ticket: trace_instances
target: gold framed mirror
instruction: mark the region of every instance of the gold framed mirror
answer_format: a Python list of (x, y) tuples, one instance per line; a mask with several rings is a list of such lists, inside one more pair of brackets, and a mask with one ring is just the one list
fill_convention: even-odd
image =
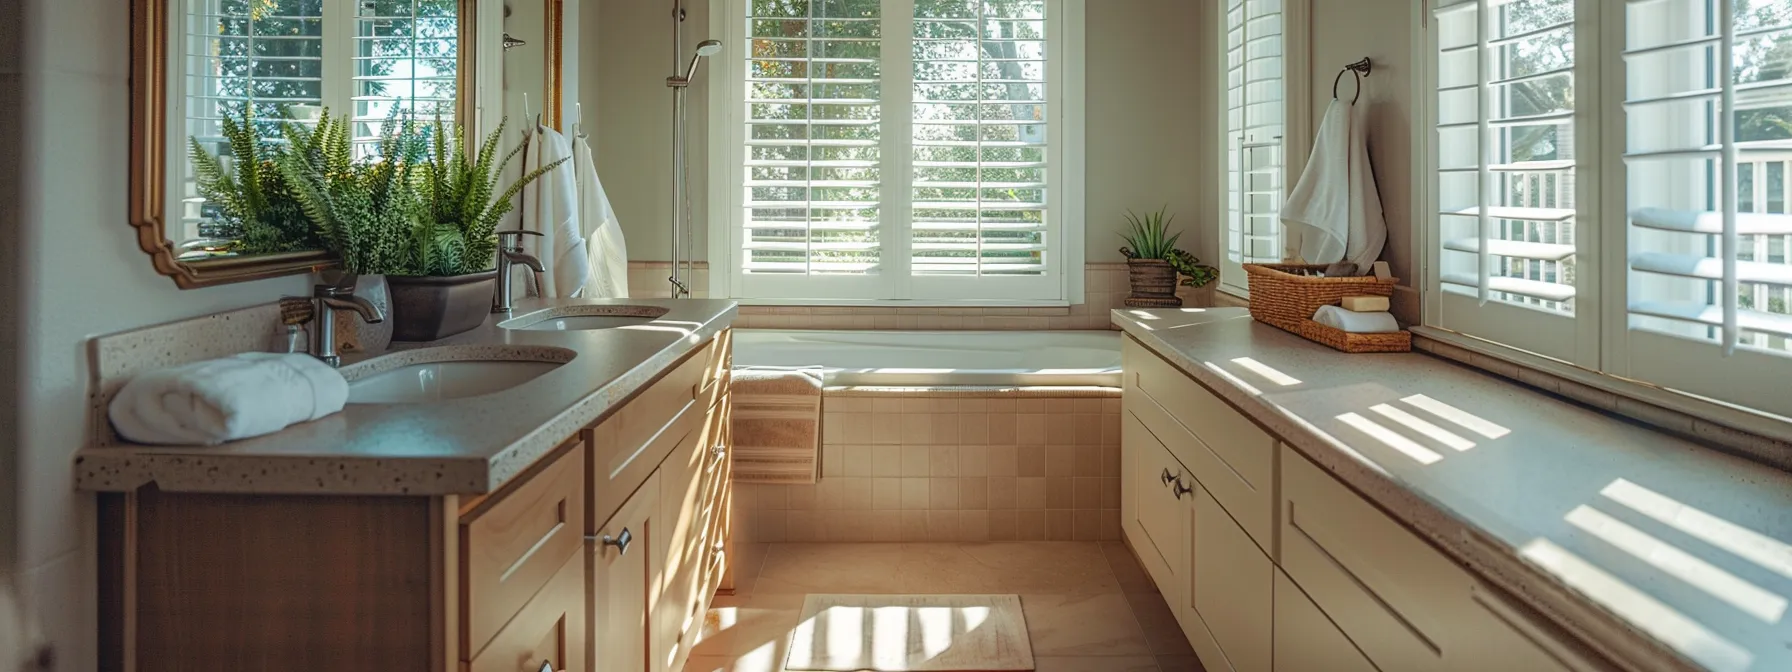
[(132, 0), (131, 134), (128, 215), (141, 249), (151, 257), (155, 270), (186, 289), (310, 272), (332, 263), (322, 249), (307, 249), (299, 235), (248, 245), (216, 205), (197, 195), (189, 154), (189, 137), (222, 158), (231, 144), (217, 129), (232, 111), (256, 115), (254, 127), (264, 140), (277, 134), (278, 123), (313, 121), (332, 102), (331, 115), (350, 114), (360, 143), (369, 144), (384, 115), (396, 109), (435, 114), (447, 109), (455, 120), (472, 123), (476, 106), (475, 75), (477, 0)]

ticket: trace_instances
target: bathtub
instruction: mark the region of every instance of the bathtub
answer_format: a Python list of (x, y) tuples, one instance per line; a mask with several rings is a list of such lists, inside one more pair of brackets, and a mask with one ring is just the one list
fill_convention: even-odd
[(760, 330), (738, 329), (734, 333), (734, 363), (737, 368), (820, 366), (827, 386), (892, 387), (974, 386), (979, 387), (1121, 387), (1121, 332), (1105, 331), (858, 331)]

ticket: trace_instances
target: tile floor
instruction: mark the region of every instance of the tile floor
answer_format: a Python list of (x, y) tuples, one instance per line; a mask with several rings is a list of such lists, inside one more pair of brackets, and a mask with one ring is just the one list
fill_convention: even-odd
[(1128, 549), (1117, 542), (996, 542), (986, 543), (837, 543), (755, 545), (739, 549), (737, 595), (715, 599), (710, 613), (710, 628), (685, 668), (686, 672), (780, 672), (787, 639), (797, 624), (805, 593), (1019, 593), (1039, 672), (1201, 672), (1201, 668), (1164, 601)]

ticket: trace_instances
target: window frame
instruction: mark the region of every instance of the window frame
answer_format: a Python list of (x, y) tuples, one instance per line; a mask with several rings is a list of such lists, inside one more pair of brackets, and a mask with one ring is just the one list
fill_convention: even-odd
[[(1307, 82), (1319, 83), (1312, 77), (1310, 0), (1282, 0), (1282, 39), (1283, 135), (1281, 141), (1281, 201), (1285, 201), (1287, 192), (1298, 180), (1311, 151), (1313, 93)], [(1214, 264), (1220, 271), (1220, 277), (1214, 281), (1215, 290), (1248, 300), (1248, 280), (1240, 263), (1232, 263), (1230, 242), (1232, 157), (1229, 118), (1229, 2), (1216, 2), (1213, 9), (1215, 78), (1219, 86), (1219, 101), (1214, 137), (1220, 150), (1215, 165), (1227, 194), (1217, 200), (1215, 249), (1218, 254)], [(1275, 249), (1286, 258), (1286, 237), (1279, 234)], [(1282, 202), (1277, 202), (1274, 224), (1279, 233), (1282, 228), (1279, 213)]]
[[(1630, 320), (1630, 187), (1623, 156), (1628, 144), (1626, 123), (1597, 123), (1602, 119), (1622, 119), (1627, 86), (1624, 53), (1626, 42), (1625, 0), (1579, 0), (1575, 1), (1577, 67), (1591, 58), (1592, 78), (1576, 104), (1578, 190), (1581, 228), (1577, 233), (1577, 308), (1568, 352), (1549, 353), (1482, 332), (1442, 326), (1438, 311), (1449, 294), (1439, 287), (1439, 232), (1433, 215), (1416, 218), (1410, 252), (1423, 265), (1419, 268), (1421, 321), (1410, 329), (1424, 338), (1488, 358), (1488, 367), (1511, 377), (1534, 381), (1525, 371), (1534, 370), (1614, 396), (1609, 408), (1622, 409), (1630, 399), (1692, 416), (1695, 421), (1785, 440), (1792, 437), (1788, 408), (1746, 406), (1734, 399), (1759, 399), (1760, 380), (1738, 380), (1723, 373), (1765, 366), (1781, 373), (1792, 371), (1792, 358), (1739, 350), (1717, 371), (1709, 370), (1714, 354), (1701, 352), (1678, 365), (1653, 367), (1653, 381), (1634, 377), (1643, 373), (1630, 363), (1631, 358), (1647, 355), (1648, 348), (1636, 342)], [(1422, 135), (1410, 156), (1423, 178), (1412, 197), (1413, 213), (1435, 213), (1439, 210), (1435, 142), (1437, 114), (1437, 34), (1433, 9), (1451, 3), (1432, 1), (1412, 17), (1412, 30), (1424, 38), (1414, 42), (1412, 57), (1420, 76), (1413, 77), (1411, 90)], [(1723, 385), (1698, 389), (1687, 381), (1723, 379)], [(1644, 339), (1673, 337), (1649, 331)], [(1722, 347), (1700, 342), (1700, 348)], [(1727, 398), (1705, 396), (1714, 391)]]
[[(875, 276), (760, 276), (749, 287), (738, 256), (744, 245), (743, 213), (745, 149), (746, 21), (742, 20), (751, 0), (722, 0), (710, 13), (710, 30), (724, 45), (705, 90), (709, 99), (707, 139), (711, 158), (708, 174), (708, 248), (710, 296), (732, 297), (747, 305), (1062, 306), (1083, 302), (1086, 235), (1084, 161), (1086, 0), (1046, 0), (1047, 84), (1047, 181), (1046, 272), (1041, 276), (1019, 278), (912, 275), (909, 271), (912, 230), (907, 216), (880, 239), (880, 273)], [(880, 166), (880, 191), (886, 208), (892, 194), (912, 195), (911, 114), (900, 119), (883, 116), (884, 160)], [(899, 83), (912, 85), (913, 61), (904, 35), (912, 34), (913, 0), (882, 0), (886, 24), (882, 65), (887, 85), (891, 71), (908, 72)], [(884, 94), (884, 108), (910, 105), (913, 88)]]

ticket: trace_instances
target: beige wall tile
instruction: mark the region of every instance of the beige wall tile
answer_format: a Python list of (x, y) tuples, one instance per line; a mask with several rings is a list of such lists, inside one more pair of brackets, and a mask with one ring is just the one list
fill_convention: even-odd
[(1019, 541), (1043, 541), (1047, 539), (1046, 530), (1046, 511), (1042, 509), (1036, 510), (1021, 509), (1016, 512), (1016, 532), (1015, 539)]
[(933, 415), (929, 413), (905, 412), (900, 415), (901, 421), (901, 443), (905, 444), (922, 445), (932, 442)]
[(841, 444), (872, 444), (872, 417), (871, 413), (846, 412), (841, 415), (840, 425), (843, 433)]
[(871, 505), (874, 510), (897, 510), (902, 508), (902, 481), (898, 478), (871, 478), (871, 488), (872, 498)]
[(866, 445), (849, 445), (844, 447), (844, 475), (850, 477), (867, 477), (873, 475), (873, 447)]
[(1079, 445), (1075, 447), (1076, 459), (1075, 475), (1079, 477), (1093, 477), (1102, 475), (1101, 457), (1103, 448), (1098, 445)]
[(1047, 447), (1040, 445), (1022, 445), (1017, 448), (1017, 472), (1020, 477), (1041, 477), (1047, 475), (1048, 460)]
[(1122, 495), (1120, 485), (1121, 479), (1117, 477), (1102, 477), (1101, 482), (1100, 509), (1117, 509), (1121, 508)]
[(948, 511), (936, 510), (927, 512), (927, 538), (920, 541), (941, 542), (953, 542), (961, 540), (960, 512), (954, 510)]
[(874, 413), (870, 416), (872, 420), (872, 433), (871, 442), (880, 445), (893, 445), (900, 444), (902, 433), (901, 422), (903, 416), (899, 413)]
[(1120, 477), (1121, 467), (1121, 448), (1117, 445), (1103, 445), (1100, 450), (1101, 459), (1100, 472), (1102, 476)]
[(817, 493), (818, 485), (802, 484), (804, 485), (791, 485), (785, 486), (788, 499), (788, 508), (793, 511), (802, 510), (813, 510), (817, 508)]
[(769, 543), (779, 543), (788, 541), (787, 511), (778, 510), (774, 511), (758, 511), (755, 516), (757, 520), (755, 536), (758, 541)]
[(930, 506), (929, 479), (925, 478), (905, 478), (901, 479), (902, 487), (902, 495), (901, 508), (906, 511), (911, 510), (925, 510)]
[(1077, 477), (1073, 479), (1074, 497), (1072, 508), (1079, 510), (1098, 511), (1102, 506), (1102, 477)]
[(980, 510), (989, 508), (988, 487), (988, 479), (984, 477), (958, 477), (959, 508), (963, 510)]
[(959, 443), (959, 431), (957, 415), (948, 410), (944, 413), (936, 410), (932, 420), (932, 443), (942, 445), (955, 445)]
[(958, 446), (959, 467), (958, 476), (979, 477), (988, 475), (989, 446), (973, 445)]
[(844, 504), (844, 483), (841, 477), (836, 476), (831, 478), (825, 477), (821, 478), (815, 486), (816, 494), (816, 508), (822, 510), (838, 510), (846, 508)]
[[(1017, 416), (1017, 442), (1022, 445), (1043, 445), (1047, 443), (1047, 415), (1040, 413), (1029, 413), (1024, 410)], [(1028, 400), (1022, 400), (1023, 404)]]
[(868, 511), (872, 509), (873, 498), (872, 479), (865, 477), (848, 477), (840, 479), (842, 508), (853, 511)]
[(899, 451), (901, 456), (901, 476), (908, 477), (926, 477), (931, 475), (930, 468), (930, 457), (931, 451), (929, 445), (906, 445), (899, 448), (886, 448), (891, 451)]
[(1011, 476), (992, 476), (987, 478), (987, 500), (988, 508), (995, 510), (1011, 510), (1017, 508), (1018, 500), (1018, 479)]
[(1044, 510), (1047, 504), (1046, 479), (1041, 477), (1019, 477), (1017, 481), (1017, 508), (1023, 510)]
[(919, 542), (928, 540), (928, 512), (921, 510), (906, 510), (901, 512), (901, 519), (900, 540), (908, 542)]
[(873, 463), (872, 475), (876, 477), (893, 477), (902, 475), (902, 460), (903, 456), (901, 448), (890, 446), (868, 446)]
[(1096, 509), (1078, 509), (1072, 514), (1073, 539), (1077, 541), (1097, 541), (1101, 539), (1100, 526), (1100, 511)]
[(1076, 444), (1080, 446), (1099, 446), (1102, 440), (1103, 416), (1098, 413), (1079, 413), (1074, 416), (1076, 425)]
[(928, 479), (929, 499), (928, 509), (935, 511), (954, 510), (960, 509), (959, 486), (958, 479), (954, 477), (937, 477)]
[(1046, 447), (1047, 464), (1046, 475), (1054, 477), (1068, 477), (1077, 475), (1076, 446), (1072, 445), (1054, 445)]
[(788, 512), (788, 540), (792, 542), (811, 542), (824, 541), (823, 530), (820, 513), (813, 511), (793, 511)]
[(760, 485), (756, 497), (759, 507), (768, 510), (784, 510), (789, 508), (787, 491), (790, 486), (780, 485)]
[(929, 476), (944, 477), (958, 476), (960, 471), (959, 447), (947, 445), (935, 445), (927, 447), (929, 455)]
[(1013, 445), (990, 445), (988, 449), (987, 475), (994, 476), (1013, 476), (1018, 475), (1017, 458), (1017, 448)]
[(1046, 511), (1047, 516), (1046, 523), (1046, 538), (1050, 541), (1074, 541), (1073, 512), (1067, 509), (1055, 509)]
[(1076, 416), (1070, 413), (1058, 414), (1049, 412), (1046, 416), (1046, 443), (1052, 445), (1074, 445), (1077, 439), (1076, 428)]
[(1041, 398), (1024, 398), (1016, 400), (1016, 409), (1019, 414), (1044, 414), (1046, 411), (1046, 400)]
[(1074, 489), (1074, 478), (1068, 477), (1054, 477), (1046, 478), (1046, 508), (1057, 510), (1066, 510), (1075, 508)]
[(879, 542), (895, 542), (901, 540), (902, 518), (902, 511), (874, 511), (871, 518), (873, 540)]
[(981, 510), (966, 510), (959, 513), (959, 540), (966, 542), (983, 542), (989, 540), (989, 512)]
[(989, 510), (987, 516), (989, 541), (1010, 541), (1016, 539), (1016, 523), (1017, 513), (1011, 509), (1005, 510)]
[(843, 446), (836, 444), (823, 446), (822, 453), (821, 473), (823, 477), (833, 476), (837, 477), (845, 475), (845, 463)]
[(1116, 541), (1122, 539), (1121, 520), (1121, 510), (1117, 509), (1102, 509), (1100, 523), (1102, 541)]

